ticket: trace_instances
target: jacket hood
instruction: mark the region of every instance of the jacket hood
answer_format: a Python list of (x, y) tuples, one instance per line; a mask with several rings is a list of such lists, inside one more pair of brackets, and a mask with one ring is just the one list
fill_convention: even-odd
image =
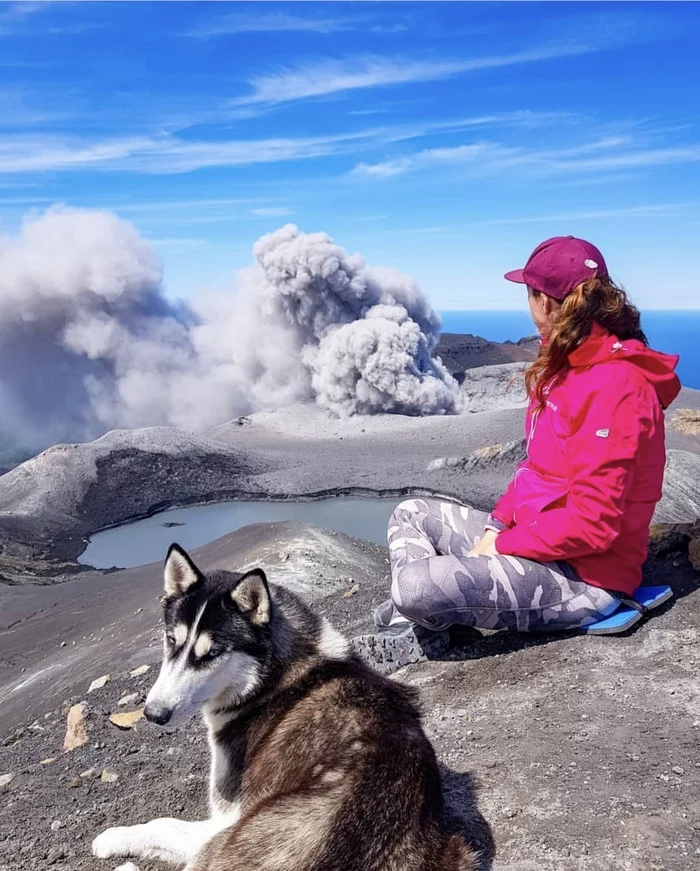
[(680, 356), (666, 354), (648, 348), (640, 341), (632, 339), (621, 341), (598, 324), (595, 324), (588, 339), (581, 344), (569, 357), (569, 362), (572, 368), (580, 368), (617, 359), (627, 360), (635, 365), (654, 388), (664, 410), (670, 405), (680, 392), (681, 384), (675, 370)]

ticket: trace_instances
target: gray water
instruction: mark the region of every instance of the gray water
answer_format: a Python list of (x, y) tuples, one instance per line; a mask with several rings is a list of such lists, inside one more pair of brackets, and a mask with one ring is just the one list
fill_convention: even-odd
[(98, 568), (122, 567), (127, 568), (162, 560), (170, 544), (175, 541), (187, 549), (198, 547), (249, 524), (293, 520), (316, 525), (382, 544), (386, 544), (387, 523), (392, 510), (400, 500), (396, 498), (372, 498), (338, 497), (312, 502), (267, 502), (229, 501), (200, 506), (171, 509), (150, 517), (100, 532), (92, 536), (85, 551), (79, 558), (80, 563)]

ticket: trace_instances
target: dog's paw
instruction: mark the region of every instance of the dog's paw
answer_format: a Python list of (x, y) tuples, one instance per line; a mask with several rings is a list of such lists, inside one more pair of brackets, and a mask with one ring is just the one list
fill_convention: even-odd
[(95, 857), (103, 859), (134, 855), (133, 850), (133, 839), (131, 836), (129, 827), (114, 827), (106, 830), (96, 837), (92, 843), (92, 852)]

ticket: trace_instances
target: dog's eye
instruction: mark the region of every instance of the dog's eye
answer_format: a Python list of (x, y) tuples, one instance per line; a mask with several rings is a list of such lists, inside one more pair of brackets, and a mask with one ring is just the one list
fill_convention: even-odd
[(222, 652), (222, 650), (217, 648), (212, 648), (199, 658), (202, 661), (210, 661), (218, 657)]
[(174, 635), (170, 633), (166, 634), (166, 639), (167, 643), (171, 646), (175, 646), (176, 644), (176, 640)]

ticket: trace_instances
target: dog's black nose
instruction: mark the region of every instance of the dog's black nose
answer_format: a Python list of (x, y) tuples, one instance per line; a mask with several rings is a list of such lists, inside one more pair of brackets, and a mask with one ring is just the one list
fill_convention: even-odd
[(144, 716), (150, 721), (159, 725), (166, 725), (172, 716), (172, 709), (148, 705), (144, 709)]

